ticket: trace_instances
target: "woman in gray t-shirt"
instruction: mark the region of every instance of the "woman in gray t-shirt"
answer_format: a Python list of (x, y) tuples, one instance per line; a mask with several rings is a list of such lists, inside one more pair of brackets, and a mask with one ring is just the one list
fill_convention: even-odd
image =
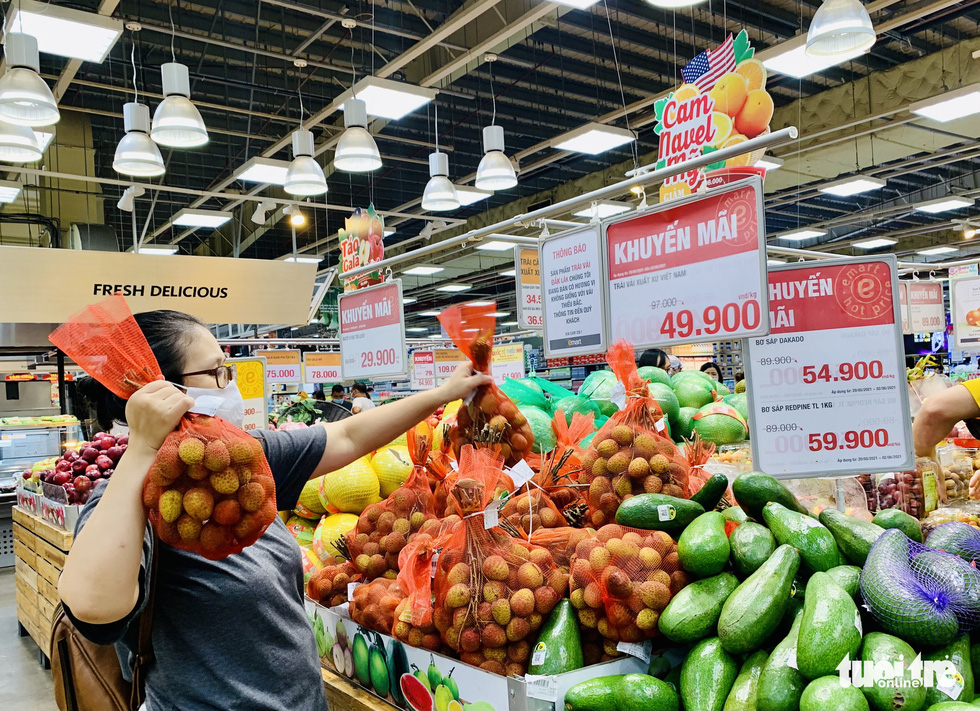
[[(210, 390), (223, 400), (217, 414), (240, 425), (241, 399), (224, 364), (225, 354), (203, 322), (180, 312), (154, 311), (135, 316), (167, 380), (148, 384), (124, 403), (92, 380), (85, 389), (98, 406), (100, 425), (108, 431), (113, 421), (126, 422), (130, 429), (129, 446), (110, 479), (96, 487), (78, 519), (75, 539), (58, 586), (67, 613), (82, 633), (96, 643), (115, 644), (125, 673), (131, 669), (139, 622), (150, 585), (155, 585), (152, 640), (154, 659), (146, 674), (147, 711), (168, 711), (289, 709), (293, 711), (325, 711), (326, 705), (314, 638), (303, 608), (303, 574), (299, 550), (278, 516), (259, 540), (240, 553), (215, 562), (155, 541), (142, 507), (142, 482), (161, 444), (195, 402), (178, 387)], [(444, 386), (340, 421), (289, 432), (263, 432), (259, 436), (275, 480), (278, 508), (293, 509), (306, 480), (339, 468), (384, 445), (450, 401), (462, 398), (490, 378), (462, 366)], [(149, 581), (152, 557), (157, 556), (157, 580)]]

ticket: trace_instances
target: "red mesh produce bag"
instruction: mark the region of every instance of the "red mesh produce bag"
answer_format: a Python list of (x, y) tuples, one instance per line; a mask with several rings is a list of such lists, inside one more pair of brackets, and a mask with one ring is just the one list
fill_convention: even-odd
[(463, 525), (455, 527), (440, 554), (434, 583), (435, 601), (433, 621), (448, 646), (458, 653), (463, 662), (502, 675), (523, 675), (530, 660), (531, 647), (544, 620), (567, 591), (567, 579), (547, 550), (515, 539), (497, 526), (486, 527), (484, 512), (502, 472), (500, 459), (488, 450), (466, 447), (462, 450), (459, 471), (450, 475), (450, 492), (463, 515)]
[(607, 360), (626, 392), (626, 406), (611, 417), (594, 436), (589, 448), (582, 457), (582, 470), (578, 481), (590, 484), (585, 494), (592, 525), (597, 528), (614, 521), (619, 506), (627, 497), (641, 493), (661, 493), (681, 498), (688, 498), (688, 461), (675, 444), (657, 430), (657, 424), (663, 415), (656, 401), (649, 396), (647, 383), (638, 375), (632, 346), (621, 338), (607, 350)]
[(519, 534), (523, 538), (527, 539), (534, 532), (542, 528), (556, 528), (564, 526), (566, 522), (560, 510), (545, 491), (534, 484), (529, 492), (526, 486), (522, 487), (523, 493), (510, 497), (501, 509), (500, 514)]
[[(530, 426), (515, 404), (493, 383), (479, 387), (456, 415), (456, 426), (450, 430), (449, 437), (458, 461), (462, 445), (473, 444), (496, 447), (507, 466), (512, 466), (529, 454), (533, 443), (533, 436)], [(496, 302), (489, 302), (483, 306), (465, 305), (449, 307), (439, 315), (439, 321), (457, 347), (470, 359), (475, 371), (489, 374), (494, 335)]]
[(552, 555), (557, 565), (564, 570), (568, 570), (577, 544), (581, 541), (594, 536), (594, 529), (575, 528), (566, 526), (555, 528), (539, 528), (530, 535), (530, 543), (547, 549)]
[(360, 515), (356, 526), (346, 536), (347, 551), (356, 568), (368, 581), (381, 577), (395, 579), (399, 570), (398, 559), (400, 553), (415, 534), (423, 530), (434, 536), (441, 524), (434, 514), (434, 498), (430, 489), (425, 465), (432, 440), (432, 428), (425, 421), (407, 432), (408, 449), (414, 465), (408, 479), (386, 499), (380, 503), (368, 506)]
[[(163, 542), (216, 561), (244, 549), (262, 535), (277, 515), (275, 484), (260, 442), (222, 418), (189, 413), (164, 441), (144, 481), (143, 502), (149, 520)], [(115, 295), (76, 314), (49, 336), (51, 341), (109, 390), (126, 399), (145, 385), (162, 377), (158, 364), (122, 296)]]
[(437, 538), (421, 533), (403, 549), (399, 556), (399, 571), (397, 579), (399, 586), (406, 592), (407, 597), (395, 611), (395, 620), (392, 631), (393, 636), (413, 646), (435, 651), (443, 650), (444, 645), (433, 620), (432, 581), (433, 568), (437, 553), (449, 537), (448, 533), (443, 533)]
[(688, 576), (681, 568), (676, 551), (676, 542), (665, 532), (650, 532), (609, 524), (577, 543), (571, 560), (570, 599), (583, 628), (597, 630), (606, 641), (639, 642), (659, 636), (658, 622), (661, 613), (673, 596), (689, 582)]
[(349, 582), (363, 582), (363, 576), (357, 572), (348, 561), (343, 563), (328, 565), (313, 574), (307, 584), (307, 595), (315, 601), (329, 607), (340, 605), (348, 601), (347, 595)]
[(373, 581), (359, 585), (354, 588), (349, 605), (349, 612), (352, 619), (362, 626), (390, 636), (394, 623), (395, 611), (406, 598), (406, 594), (395, 580), (391, 579), (380, 578)]

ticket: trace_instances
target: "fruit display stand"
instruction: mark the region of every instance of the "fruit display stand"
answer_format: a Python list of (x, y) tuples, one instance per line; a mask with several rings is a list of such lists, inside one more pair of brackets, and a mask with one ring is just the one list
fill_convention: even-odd
[(73, 539), (73, 534), (19, 507), (13, 507), (13, 527), (15, 562), (15, 576), (18, 629), (20, 636), (30, 636), (38, 645), (40, 662), (47, 668), (49, 661), (49, 645), (54, 611), (60, 600), (57, 588), (58, 580)]

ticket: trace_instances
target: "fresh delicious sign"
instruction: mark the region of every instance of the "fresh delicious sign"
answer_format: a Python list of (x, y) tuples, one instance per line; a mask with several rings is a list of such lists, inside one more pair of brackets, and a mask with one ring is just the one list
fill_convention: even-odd
[(340, 321), (340, 345), (344, 379), (394, 377), (407, 375), (401, 281), (396, 280), (375, 286), (346, 293), (339, 298)]
[(0, 322), (29, 323), (61, 323), (85, 305), (95, 303), (114, 293), (122, 293), (133, 312), (168, 309), (189, 313), (209, 323), (305, 323), (308, 318), (317, 265), (277, 261), (176, 255), (167, 256), (76, 250), (2, 246), (0, 250)]

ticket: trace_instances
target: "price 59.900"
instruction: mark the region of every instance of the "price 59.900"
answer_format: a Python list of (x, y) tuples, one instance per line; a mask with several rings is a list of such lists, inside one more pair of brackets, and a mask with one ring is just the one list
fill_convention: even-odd
[(833, 432), (819, 433), (812, 433), (808, 435), (808, 450), (815, 452), (823, 450), (868, 448), (875, 446), (882, 447), (888, 446), (890, 438), (887, 429), (878, 429), (876, 430), (863, 430), (857, 431), (853, 430), (838, 434)]

